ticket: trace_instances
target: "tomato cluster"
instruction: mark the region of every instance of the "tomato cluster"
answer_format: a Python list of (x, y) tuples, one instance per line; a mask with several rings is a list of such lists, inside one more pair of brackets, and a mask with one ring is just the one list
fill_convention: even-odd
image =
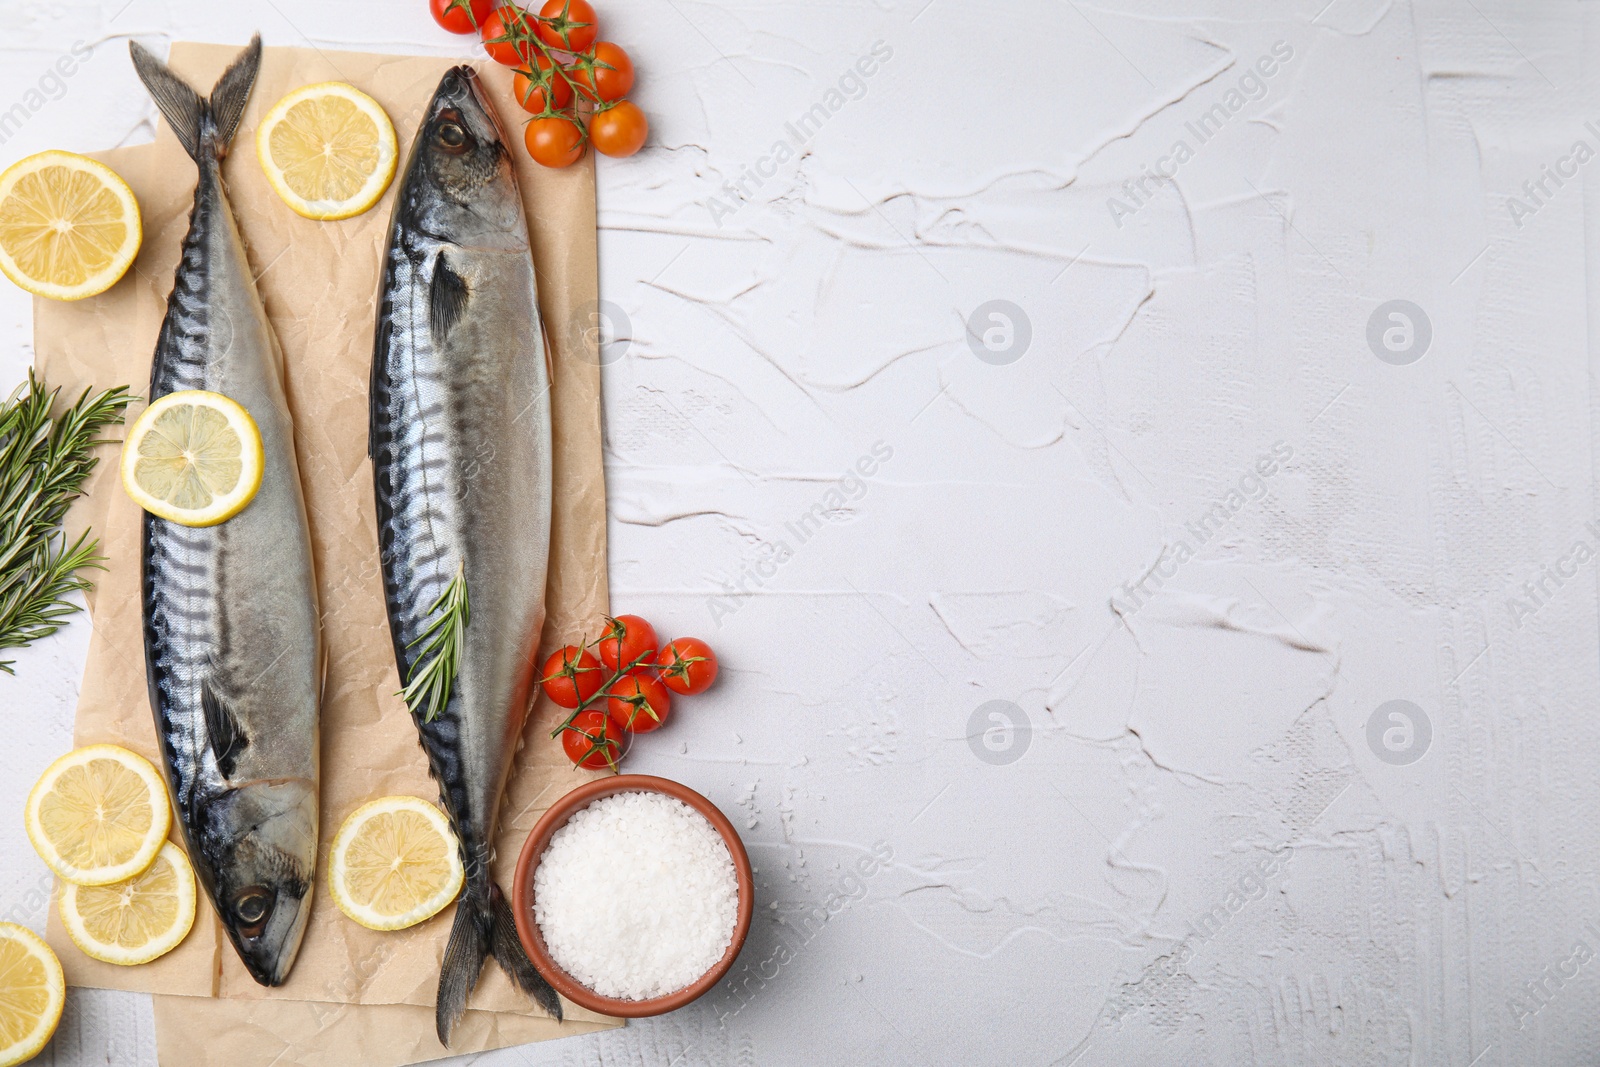
[(713, 683), (719, 669), (716, 656), (705, 642), (695, 638), (679, 638), (660, 646), (652, 624), (637, 615), (624, 615), (606, 619), (606, 629), (595, 642), (561, 648), (546, 661), (541, 682), (544, 693), (559, 706), (573, 712), (557, 729), (567, 755), (577, 766), (589, 768), (617, 767), (635, 735), (651, 732), (663, 726), (671, 710), (671, 694), (690, 695), (701, 693)]
[(429, 0), (433, 17), (443, 29), (460, 34), (478, 34), (491, 58), (515, 70), (514, 91), (521, 106), (533, 116), (526, 125), (525, 144), (533, 159), (547, 167), (565, 167), (581, 159), (589, 143), (601, 154), (617, 157), (631, 156), (645, 143), (649, 124), (642, 110), (625, 97), (634, 84), (634, 67), (627, 52), (613, 42), (598, 40), (598, 21), (590, 0), (547, 0), (536, 14), (514, 3), (491, 0)]

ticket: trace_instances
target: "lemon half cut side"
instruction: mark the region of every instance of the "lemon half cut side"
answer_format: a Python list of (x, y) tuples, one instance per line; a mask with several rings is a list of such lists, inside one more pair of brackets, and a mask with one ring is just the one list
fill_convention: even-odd
[(121, 279), (135, 259), (142, 240), (142, 225), (136, 197), (123, 179), (105, 165), (87, 157), (63, 151), (47, 151), (24, 158), (0, 174), (0, 271), (31, 294), (58, 300), (78, 300), (104, 292)]

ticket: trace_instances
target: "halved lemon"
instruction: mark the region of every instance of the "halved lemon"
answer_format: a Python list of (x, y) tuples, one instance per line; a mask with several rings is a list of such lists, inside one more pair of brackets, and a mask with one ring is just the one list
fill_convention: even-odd
[(277, 102), (257, 130), (258, 156), (269, 181), (280, 197), (299, 215), (318, 220), (340, 220), (365, 212), (380, 199), (396, 172), (398, 149), (393, 125), (378, 102), (344, 82), (330, 82), (301, 87)]
[(98, 960), (119, 965), (136, 965), (150, 962), (175, 948), (189, 933), (196, 914), (196, 894), (193, 870), (182, 850), (167, 841), (148, 870), (128, 880), (104, 886), (65, 886), (58, 907), (68, 935), (83, 952)]
[(171, 392), (152, 403), (137, 419), (127, 435), (122, 451), (121, 470), (124, 489), (141, 507), (159, 517), (193, 528), (217, 525), (242, 511), (260, 488), (264, 461), (262, 441), (256, 422), (242, 406), (222, 394), (201, 390)]
[(455, 838), (443, 813), (434, 805), (413, 796), (389, 796), (370, 802), (353, 813), (342, 825), (331, 847), (329, 867), (330, 888), (333, 899), (344, 913), (361, 925), (373, 930), (399, 930), (419, 923), (438, 913), (456, 897), (462, 887), (464, 875)]
[(39, 936), (23, 926), (0, 922), (0, 1067), (11, 1067), (31, 1059), (41, 1052), (55, 1032), (63, 1011), (66, 987), (61, 966), (55, 954)]
[(74, 750), (52, 763), (32, 789), (25, 807), (25, 829), (38, 854), (55, 873), (68, 882), (84, 885), (103, 885), (133, 877), (151, 866), (170, 829), (171, 811), (165, 784), (156, 770), (146, 759), (117, 745), (97, 744)]
[(47, 151), (24, 158), (0, 174), (0, 271), (31, 294), (61, 300), (77, 300), (101, 293), (117, 282), (132, 264), (142, 241), (142, 226), (137, 202), (129, 186), (110, 168), (87, 157), (63, 151)]

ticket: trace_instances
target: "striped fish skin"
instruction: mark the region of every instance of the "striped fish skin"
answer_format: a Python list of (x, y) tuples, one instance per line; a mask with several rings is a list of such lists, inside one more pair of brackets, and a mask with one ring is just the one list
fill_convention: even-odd
[(213, 528), (188, 528), (151, 515), (143, 515), (142, 596), (148, 691), (174, 807), (197, 875), (243, 963), (256, 981), (273, 987), (284, 982), (296, 958), (310, 911), (317, 847), (319, 713), (323, 675), (323, 650), (309, 530), (283, 382), (283, 354), (266, 316), (223, 183), (220, 162), (260, 58), (257, 39), (219, 84), (211, 99), (184, 97), (180, 81), (135, 44), (135, 65), (199, 166), (193, 211), (154, 358), (150, 389), (152, 400), (177, 390), (206, 389), (229, 396), (250, 411), (262, 434), (265, 464), (260, 492), (239, 515)]
[(445, 75), (418, 131), (397, 194), (382, 281), (372, 374), (370, 435), (386, 605), (400, 678), (408, 679), (434, 604), (458, 572), (465, 576), (469, 610), (462, 657), (449, 702), (432, 721), (412, 715), (459, 844), (467, 876), (441, 973), (437, 1022), (445, 1044), (489, 953), (548, 1011), (559, 1018), (560, 1002), (527, 960), (511, 925), (510, 910), (492, 877), (493, 842), (504, 789), (532, 697), (549, 551), (552, 463), (549, 383), (526, 220), (503, 134), (472, 68), (458, 66)]

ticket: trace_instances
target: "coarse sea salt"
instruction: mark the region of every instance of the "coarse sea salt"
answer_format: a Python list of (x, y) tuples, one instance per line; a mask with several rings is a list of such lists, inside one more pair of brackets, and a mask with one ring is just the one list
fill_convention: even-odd
[(572, 977), (595, 992), (618, 999), (641, 1000), (667, 995), (693, 984), (721, 959), (732, 939), (738, 908), (738, 883), (729, 849), (711, 823), (687, 804), (663, 794), (633, 790), (598, 799), (576, 813), (552, 836), (534, 873), (534, 914), (551, 957)]

